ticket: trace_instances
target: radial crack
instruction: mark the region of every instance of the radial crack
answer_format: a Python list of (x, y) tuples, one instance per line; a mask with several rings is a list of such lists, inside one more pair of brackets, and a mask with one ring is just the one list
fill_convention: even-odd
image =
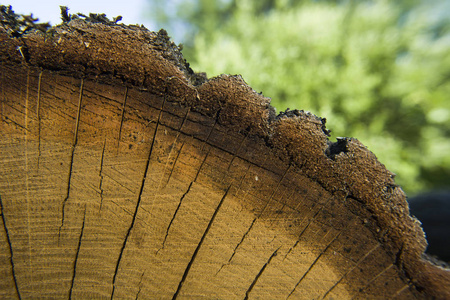
[(128, 87), (125, 87), (124, 100), (122, 105), (121, 118), (118, 135), (117, 146), (117, 150), (119, 147), (119, 142), (120, 144), (122, 130), (124, 119), (125, 107), (128, 94)]
[(134, 213), (132, 219), (131, 223), (128, 229), (122, 245), (116, 265), (112, 283), (113, 286), (110, 299), (113, 299), (114, 294), (115, 290), (115, 285), (118, 272), (123, 254), (127, 244), (128, 239), (133, 228), (135, 223), (140, 204), (142, 197), (143, 190), (144, 188), (151, 157), (156, 138), (157, 133), (165, 103), (165, 98), (164, 100), (161, 109), (159, 113), (154, 132), (152, 142), (150, 147), (149, 154), (147, 158), (142, 180)]
[(193, 181), (195, 182), (197, 179), (203, 166), (205, 163), (211, 150), (211, 148), (208, 148), (208, 151), (205, 156), (200, 166), (199, 167), (195, 177)]
[(73, 298), (72, 297), (73, 288), (75, 280), (77, 263), (81, 246), (85, 224), (86, 210), (86, 204), (85, 207), (83, 221), (80, 233), (77, 249), (74, 261), (72, 278), (69, 293), (69, 299)]
[(78, 139), (78, 134), (80, 117), (81, 109), (82, 98), (84, 86), (84, 79), (81, 79), (79, 98), (78, 105), (76, 121), (74, 135), (73, 144), (72, 144), (70, 164), (68, 175), (67, 186), (66, 196), (62, 204), (62, 211), (61, 224), (58, 231), (58, 242), (60, 237), (60, 236), (63, 225), (64, 227), (65, 213), (65, 207), (68, 200), (70, 196), (70, 192), (72, 172), (73, 169), (74, 155)]
[(218, 212), (220, 209), (231, 187), (231, 184), (227, 189), (224, 195), (217, 206), (209, 222), (207, 227), (204, 232), (191, 258), (180, 281), (177, 289), (175, 293), (172, 298), (173, 300), (177, 298), (180, 291), (186, 279), (191, 268), (200, 249), (212, 225)]
[(288, 173), (291, 167), (291, 165), (290, 164), (282, 176), (282, 178), (278, 181), (277, 185), (271, 194), (265, 205), (263, 209), (259, 214), (258, 217), (259, 217), (263, 214), (265, 210), (268, 206), (272, 200), (274, 196), (278, 190), (281, 184), (281, 183), (284, 179)]
[(136, 295), (135, 300), (137, 300), (140, 294), (142, 287), (142, 281), (145, 271), (141, 274), (141, 276), (138, 286), (139, 286), (138, 291)]
[(280, 247), (279, 248), (275, 250), (269, 258), (267, 262), (266, 262), (258, 273), (249, 287), (246, 292), (245, 298), (243, 299), (247, 300), (249, 296), (249, 295), (256, 284), (258, 280), (263, 273), (266, 268), (270, 263), (273, 258), (273, 257), (277, 256), (277, 251), (278, 251)]
[(38, 84), (37, 98), (36, 111), (37, 118), (38, 124), (38, 152), (37, 163), (37, 167), (39, 170), (39, 166), (41, 154), (41, 119), (40, 112), (41, 92), (41, 88), (42, 76), (43, 72), (41, 71), (39, 75)]
[(16, 292), (19, 299), (21, 299), (21, 297), (18, 286), (17, 279), (15, 273), (14, 258), (11, 240), (10, 237), (6, 223), (4, 212), (4, 208), (1, 197), (0, 198), (0, 213), (2, 218), (3, 226), (6, 235), (7, 241), (9, 247), (10, 257), (11, 270), (15, 287)]
[(240, 242), (238, 243), (233, 252), (227, 263), (221, 266), (221, 267), (216, 274), (217, 275), (225, 265), (229, 264), (234, 256), (237, 250), (243, 242), (248, 234), (251, 230), (252, 229), (254, 224), (258, 218), (260, 218), (263, 213), (271, 201), (276, 192), (278, 191), (279, 187), (289, 171), (291, 167), (292, 166), (289, 166), (284, 173), (281, 179), (278, 181), (277, 185), (273, 191), (271, 195), (267, 201), (264, 207), (254, 220), (253, 219), (252, 223), (246, 232), (243, 236)]
[(183, 201), (183, 200), (190, 191), (192, 186), (194, 182), (191, 182), (187, 190), (182, 196), (180, 199), (177, 207), (167, 228), (166, 231), (166, 232), (161, 248), (155, 253), (157, 253), (164, 248), (169, 232), (173, 222), (175, 219)]
[(305, 227), (301, 232), (298, 237), (296, 242), (294, 244), (287, 252), (283, 259), (283, 261), (298, 244), (300, 241), (300, 239), (301, 237), (310, 225), (315, 219), (317, 215), (318, 215), (321, 210), (322, 212), (323, 207), (321, 207), (314, 215)]
[[(171, 146), (168, 157), (170, 158), (170, 156), (177, 143), (179, 137), (181, 133), (183, 127), (185, 123), (188, 118), (189, 112), (190, 112), (190, 108), (189, 107), (182, 122), (179, 128), (178, 129), (176, 136)], [(177, 155), (172, 165), (172, 167), (167, 180), (165, 184), (166, 185), (168, 184), (173, 173), (175, 166), (176, 163), (178, 159), (182, 149), (184, 145), (184, 141), (180, 149), (177, 153)], [(166, 161), (169, 162), (169, 159)]]
[(172, 165), (172, 167), (167, 180), (166, 185), (168, 184), (171, 178), (177, 162), (180, 155), (182, 151), (184, 146), (184, 141), (180, 148), (174, 161)]
[(238, 243), (233, 250), (233, 252), (232, 254), (226, 263), (222, 265), (218, 271), (216, 272), (216, 276), (226, 265), (230, 264), (231, 261), (235, 255), (237, 251), (237, 250), (243, 242), (246, 237), (249, 233), (254, 225), (255, 221), (256, 223), (257, 218), (254, 218), (251, 224)]
[(335, 240), (340, 236), (341, 232), (335, 236), (325, 248), (325, 249), (321, 251), (321, 252), (307, 270), (299, 280), (289, 294), (286, 299), (290, 298), (302, 281), (312, 269), (321, 257), (328, 249)]
[(106, 139), (105, 139), (103, 147), (102, 152), (100, 163), (99, 177), (100, 177), (99, 185), (100, 195), (100, 206), (99, 211), (101, 211), (103, 202), (103, 192), (104, 194), (103, 185), (102, 187), (104, 178), (103, 174), (103, 170), (104, 156), (106, 144)]

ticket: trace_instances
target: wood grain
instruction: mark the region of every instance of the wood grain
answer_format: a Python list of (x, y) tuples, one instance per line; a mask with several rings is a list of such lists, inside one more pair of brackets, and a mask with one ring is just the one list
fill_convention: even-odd
[[(421, 257), (426, 243), (418, 222), (410, 217), (404, 194), (394, 181), (391, 173), (357, 140), (347, 138), (338, 152), (328, 140), (323, 119), (304, 112), (286, 112), (276, 116), (267, 99), (256, 93), (239, 77), (223, 75), (196, 85), (191, 84), (189, 71), (171, 53), (177, 50), (169, 43), (158, 44), (157, 34), (135, 27), (98, 24), (78, 20), (63, 25), (49, 38), (31, 32), (20, 41), (1, 34), (1, 49), (0, 195), (1, 199), (0, 294), (2, 298), (39, 298), (248, 299), (381, 299), (446, 298), (449, 294), (450, 271), (435, 267)], [(29, 46), (30, 60), (24, 63), (14, 47), (23, 41)]]

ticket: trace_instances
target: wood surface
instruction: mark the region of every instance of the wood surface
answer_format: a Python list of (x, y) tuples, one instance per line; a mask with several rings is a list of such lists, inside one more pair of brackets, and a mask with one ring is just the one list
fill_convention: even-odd
[(423, 256), (426, 241), (419, 222), (410, 216), (404, 192), (395, 184), (394, 177), (365, 146), (355, 139), (345, 138), (333, 143), (328, 140), (325, 120), (303, 111), (287, 111), (277, 115), (266, 98), (252, 90), (241, 77), (225, 75), (210, 79), (192, 72), (163, 30), (156, 34), (141, 27), (99, 23), (79, 19), (68, 21), (46, 33), (32, 31), (19, 37), (10, 37), (5, 29), (0, 27), (0, 210), (0, 299), (67, 298), (168, 299), (450, 299), (450, 270), (434, 265)]

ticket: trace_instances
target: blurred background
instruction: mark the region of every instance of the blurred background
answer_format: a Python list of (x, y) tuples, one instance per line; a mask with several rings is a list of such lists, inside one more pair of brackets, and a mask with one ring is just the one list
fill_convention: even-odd
[(206, 72), (209, 78), (223, 73), (240, 74), (252, 88), (272, 99), (272, 104), (279, 112), (288, 108), (306, 110), (327, 119), (327, 128), (333, 131), (330, 139), (334, 141), (336, 137), (356, 137), (371, 150), (388, 169), (397, 174), (396, 181), (405, 191), (409, 197), (432, 190), (450, 190), (450, 0), (402, 0), (394, 1), (372, 0), (348, 1), (304, 0), (180, 0), (76, 1), (33, 1), (10, 1), (16, 13), (32, 14), (43, 22), (59, 23), (59, 5), (68, 5), (71, 13), (105, 13), (111, 18), (122, 14), (124, 24), (143, 24), (151, 30), (166, 29), (175, 42), (183, 44), (183, 55), (196, 72)]

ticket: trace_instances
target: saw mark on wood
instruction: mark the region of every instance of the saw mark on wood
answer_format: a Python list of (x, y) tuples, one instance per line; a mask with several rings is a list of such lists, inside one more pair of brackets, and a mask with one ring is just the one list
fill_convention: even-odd
[(127, 244), (128, 239), (134, 226), (139, 208), (141, 202), (143, 190), (144, 188), (150, 163), (151, 157), (155, 143), (156, 137), (158, 130), (162, 113), (164, 108), (165, 98), (162, 104), (162, 106), (159, 112), (158, 118), (156, 123), (152, 141), (146, 163), (140, 187), (137, 201), (131, 223), (128, 229), (123, 242), (116, 265), (115, 270), (113, 277), (112, 284), (113, 285), (110, 299), (113, 299), (115, 290), (115, 285), (118, 272), (123, 255), (125, 249)]
[(69, 292), (69, 299), (73, 298), (72, 297), (73, 288), (75, 280), (77, 263), (81, 246), (85, 224), (86, 212), (86, 204), (85, 206), (83, 220), (81, 229), (75, 257), (73, 267), (72, 277), (71, 284)]
[(6, 223), (4, 208), (2, 200), (0, 194), (0, 212), (3, 224), (3, 228), (5, 232), (9, 249), (10, 258), (9, 258), (11, 266), (11, 272), (12, 274), (15, 287), (15, 290), (19, 299), (21, 299), (21, 295), (19, 289), (17, 279), (15, 273), (14, 257), (12, 244), (8, 229)]
[(161, 248), (157, 250), (156, 254), (158, 254), (158, 252), (164, 248), (169, 232), (173, 222), (180, 208), (184, 198), (185, 198), (190, 191), (194, 182), (195, 181), (191, 182), (186, 191), (182, 196), (180, 199), (177, 207), (167, 228), (166, 231), (165, 235)]
[(345, 274), (343, 274), (339, 280), (322, 296), (322, 299), (324, 299), (335, 287), (339, 285), (342, 280), (358, 266), (374, 251), (380, 247), (380, 244), (376, 244), (373, 248), (369, 250), (366, 254), (357, 261), (354, 266), (349, 269)]
[(70, 196), (71, 181), (73, 168), (74, 158), (75, 151), (78, 139), (78, 133), (80, 117), (82, 100), (84, 85), (84, 79), (81, 79), (79, 98), (78, 105), (75, 127), (73, 143), (71, 149), (71, 154), (69, 170), (68, 175), (66, 195), (64, 201), (63, 199), (62, 207), (62, 211), (61, 224), (58, 231), (58, 245), (61, 233), (62, 227), (64, 226), (65, 216), (65, 207), (68, 200)]
[(38, 151), (37, 164), (37, 168), (39, 171), (41, 152), (41, 117), (40, 113), (41, 97), (41, 89), (42, 77), (43, 73), (42, 70), (39, 74), (38, 83), (37, 99), (36, 108), (36, 112), (38, 124)]
[[(106, 176), (111, 180), (118, 184), (120, 186), (132, 193), (134, 193), (134, 192), (131, 188), (126, 185), (122, 184), (121, 182), (114, 178), (114, 176), (108, 176), (107, 174), (103, 176)], [(109, 167), (118, 173), (123, 177), (127, 177), (122, 173), (120, 172), (116, 169), (115, 169), (113, 165), (109, 165), (111, 166)]]
[(270, 263), (272, 259), (276, 256), (277, 256), (277, 253), (280, 248), (279, 246), (279, 248), (275, 250), (269, 258), (267, 262), (265, 263), (256, 276), (247, 290), (244, 299), (247, 300), (249, 296), (249, 295), (253, 289), (256, 284), (258, 280), (261, 276), (266, 268)]
[(128, 94), (128, 87), (125, 87), (124, 99), (123, 102), (121, 112), (121, 119), (118, 134), (117, 145), (117, 149), (119, 149), (119, 142), (120, 144), (122, 130), (124, 119), (125, 108)]
[[(116, 206), (122, 210), (127, 214), (131, 216), (133, 216), (133, 212), (126, 209), (124, 207), (113, 200), (111, 200), (111, 203), (115, 204)], [(112, 210), (109, 211), (113, 212)]]
[(399, 295), (406, 289), (410, 288), (410, 285), (409, 284), (405, 284), (404, 286), (397, 291), (391, 296), (390, 295), (389, 299), (394, 299)]
[[(25, 131), (29, 131), (29, 129), (18, 123), (7, 116), (4, 116), (4, 122), (8, 124), (12, 123), (13, 124), (22, 129)], [(7, 106), (12, 109), (18, 112), (18, 114), (23, 114), (17, 108), (13, 107), (6, 103), (5, 102), (5, 106)]]
[(105, 138), (101, 156), (100, 163), (99, 177), (100, 177), (99, 183), (100, 197), (100, 204), (99, 211), (101, 211), (103, 202), (103, 192), (104, 194), (103, 185), (103, 178), (104, 180), (103, 172), (104, 156), (106, 144), (106, 138)]
[(199, 251), (212, 225), (225, 199), (231, 187), (231, 185), (230, 185), (225, 192), (224, 196), (222, 198), (216, 208), (203, 234), (188, 264), (180, 281), (177, 289), (175, 293), (172, 298), (173, 300), (177, 298), (186, 279), (192, 266)]
[(328, 244), (321, 252), (303, 275), (296, 284), (292, 290), (289, 294), (286, 299), (290, 298), (300, 284), (303, 280), (308, 274), (319, 260), (322, 256), (328, 249), (335, 240), (340, 236), (341, 232), (339, 232)]

